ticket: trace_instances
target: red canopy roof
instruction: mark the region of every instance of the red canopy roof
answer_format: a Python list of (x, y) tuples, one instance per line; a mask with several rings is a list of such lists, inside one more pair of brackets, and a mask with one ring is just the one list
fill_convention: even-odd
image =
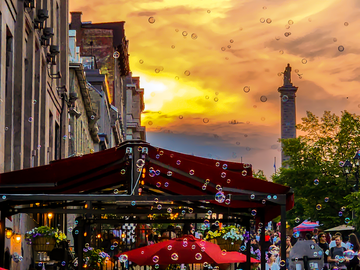
[[(221, 187), (225, 194), (287, 194), (287, 211), (293, 207), (293, 194), (289, 193), (291, 188), (252, 177), (252, 165), (203, 158), (154, 147), (145, 142), (136, 142), (136, 148), (140, 150), (143, 146), (148, 148), (148, 154), (144, 168), (146, 172), (143, 179), (146, 186), (155, 191), (175, 195), (214, 195), (217, 191), (217, 187)], [(91, 154), (55, 161), (48, 165), (16, 171), (0, 174), (0, 187), (3, 194), (38, 193), (50, 193), (65, 194), (99, 192), (107, 188), (109, 193), (112, 188), (121, 184), (128, 185), (131, 173), (130, 161), (126, 157), (126, 148), (135, 145), (133, 141), (132, 144), (126, 143), (114, 148)], [(280, 207), (276, 205), (265, 205), (258, 201), (234, 201), (225, 207), (236, 208), (261, 208), (266, 207), (266, 219), (269, 220), (280, 215)], [(224, 207), (224, 203), (217, 203), (215, 199), (210, 202)], [(205, 182), (208, 182), (205, 189), (203, 187)]]

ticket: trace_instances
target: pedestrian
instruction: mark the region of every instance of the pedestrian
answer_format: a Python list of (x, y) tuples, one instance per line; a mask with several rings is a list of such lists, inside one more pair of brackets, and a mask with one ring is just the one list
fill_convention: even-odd
[(275, 262), (277, 261), (276, 260), (278, 256), (278, 254), (274, 253), (272, 253), (268, 252), (268, 259), (266, 265), (265, 270), (280, 270), (279, 264)]
[(149, 233), (147, 237), (147, 245), (152, 245), (156, 243), (155, 238), (154, 240), (154, 235), (151, 233)]
[(315, 239), (317, 243), (318, 241), (318, 236), (319, 232), (317, 228), (316, 227), (313, 231), (313, 234), (312, 239)]
[(330, 249), (329, 255), (328, 257), (328, 261), (333, 270), (336, 266), (336, 269), (341, 270), (347, 270), (346, 263), (349, 260), (345, 258), (344, 257), (344, 251), (346, 251), (346, 248), (342, 246), (342, 236), (338, 235), (335, 235), (335, 241), (334, 239), (336, 246), (331, 248)]
[[(342, 234), (340, 232), (336, 232), (332, 240), (329, 245), (330, 250), (331, 248), (336, 246), (335, 240), (336, 236), (340, 236), (342, 240), (342, 238)], [(348, 249), (347, 245), (342, 241), (341, 244), (341, 246), (347, 249)]]
[(291, 238), (292, 237), (288, 236), (286, 238), (286, 269), (289, 269), (289, 264), (290, 252), (292, 248), (291, 242)]
[[(349, 243), (351, 248), (349, 249), (355, 252), (355, 254), (358, 254), (360, 247), (359, 241), (357, 237), (354, 233), (352, 233), (349, 235), (349, 239), (348, 243)], [(347, 264), (347, 269), (350, 270), (355, 270), (359, 269), (359, 261), (358, 256), (355, 255), (349, 262), (348, 266)]]
[(326, 234), (324, 232), (320, 232), (318, 236), (319, 243), (318, 244), (320, 248), (322, 248), (324, 256), (323, 258), (324, 260), (324, 270), (328, 270), (329, 269), (329, 265), (326, 254), (327, 253), (329, 249), (329, 245), (326, 240)]

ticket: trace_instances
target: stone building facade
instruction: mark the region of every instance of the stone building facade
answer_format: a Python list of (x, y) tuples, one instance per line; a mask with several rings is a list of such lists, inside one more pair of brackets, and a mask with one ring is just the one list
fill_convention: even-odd
[[(1, 0), (0, 5), (0, 173), (48, 164), (52, 160), (68, 157), (68, 140), (64, 139), (68, 137), (68, 109), (67, 104), (69, 84), (68, 39), (68, 21), (69, 5), (68, 0)], [(23, 256), (23, 261), (18, 263), (12, 262), (11, 269), (22, 270), (28, 269), (31, 262), (31, 246), (27, 245), (24, 238), (25, 232), (34, 227), (40, 220), (35, 216), (20, 214), (12, 216), (12, 220), (6, 219), (5, 227), (10, 227), (14, 233), (21, 235), (19, 242), (12, 237), (4, 242), (9, 249), (11, 254), (17, 253)], [(36, 215), (41, 217), (42, 222), (46, 221), (45, 215)], [(57, 224), (64, 225), (64, 221), (59, 218)], [(5, 230), (1, 225), (0, 230)]]
[[(284, 85), (278, 88), (278, 92), (280, 92), (281, 106), (281, 139), (296, 138), (296, 104), (295, 100), (298, 87), (293, 86), (291, 79), (291, 68), (289, 63), (284, 72)], [(282, 151), (281, 156), (282, 163), (288, 159)]]
[[(71, 18), (70, 29), (76, 30), (76, 34), (77, 40), (76, 45), (80, 47), (81, 56), (85, 69), (99, 69), (101, 74), (107, 75), (109, 92), (109, 102), (118, 109), (119, 121), (120, 129), (126, 131), (122, 136), (123, 139), (146, 139), (145, 132), (145, 127), (141, 127), (141, 119), (140, 115), (143, 109), (143, 90), (140, 89), (138, 78), (132, 78), (130, 73), (128, 47), (130, 42), (125, 37), (124, 21), (105, 23), (100, 23), (82, 22), (81, 17), (83, 12), (71, 12)], [(137, 81), (133, 84), (132, 80)]]
[(126, 139), (137, 139), (146, 140), (145, 131), (145, 127), (141, 125), (141, 114), (145, 107), (144, 100), (144, 89), (140, 88), (140, 78), (132, 76), (131, 71), (126, 80), (126, 104), (132, 104), (132, 106), (126, 106), (125, 109), (126, 111), (124, 115), (126, 115)]
[(67, 133), (68, 120), (67, 115), (67, 105), (62, 98), (67, 96), (69, 70), (68, 61), (68, 4), (68, 0), (42, 0), (32, 1), (6, 0), (0, 2), (0, 60), (0, 119), (5, 120), (0, 122), (0, 172), (17, 170), (46, 164), (55, 159), (67, 157), (67, 140), (61, 140)]

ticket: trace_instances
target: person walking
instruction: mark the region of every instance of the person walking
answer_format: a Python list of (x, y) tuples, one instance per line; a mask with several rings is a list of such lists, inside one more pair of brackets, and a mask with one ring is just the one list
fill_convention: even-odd
[(265, 270), (280, 270), (280, 267), (278, 263), (276, 263), (276, 260), (278, 256), (278, 254), (270, 253), (269, 251), (268, 255), (268, 259), (269, 258), (266, 264)]
[(336, 269), (341, 270), (347, 270), (346, 263), (349, 261), (345, 258), (344, 257), (344, 251), (346, 251), (346, 248), (342, 247), (342, 237), (339, 235), (335, 235), (335, 242), (336, 246), (331, 248), (329, 253), (328, 260), (328, 261), (333, 269), (336, 267)]
[[(342, 240), (342, 234), (340, 232), (336, 232), (335, 235), (334, 235), (332, 240), (329, 245), (329, 248), (335, 247), (336, 245), (335, 240), (336, 236), (340, 236)], [(341, 244), (341, 246), (347, 249), (348, 248), (346, 244), (342, 241)]]
[(291, 238), (292, 237), (288, 236), (286, 238), (286, 269), (289, 269), (289, 262), (290, 256), (290, 252), (292, 248), (291, 242)]
[[(348, 242), (352, 248), (351, 250), (355, 252), (356, 254), (359, 252), (360, 248), (359, 240), (358, 240), (357, 236), (353, 233), (352, 232), (349, 236), (349, 240)], [(359, 261), (358, 256), (355, 255), (353, 259), (350, 260), (348, 266), (347, 264), (347, 269), (350, 270), (356, 270), (360, 269), (359, 265)]]
[(329, 245), (326, 240), (326, 234), (324, 232), (320, 232), (322, 233), (319, 233), (318, 238), (319, 242), (318, 243), (319, 247), (322, 248), (324, 256), (324, 270), (328, 270), (329, 269), (329, 265), (326, 254), (329, 249)]

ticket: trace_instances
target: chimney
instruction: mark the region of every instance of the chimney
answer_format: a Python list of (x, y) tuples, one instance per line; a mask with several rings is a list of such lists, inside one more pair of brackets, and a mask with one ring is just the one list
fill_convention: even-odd
[(70, 13), (71, 15), (71, 20), (70, 29), (73, 30), (79, 30), (81, 27), (81, 20), (82, 12), (72, 12)]
[(82, 12), (70, 12), (71, 16), (71, 21), (69, 29), (72, 30), (76, 30), (76, 46), (81, 47), (82, 33), (82, 28), (81, 30), (82, 24), (81, 20)]

